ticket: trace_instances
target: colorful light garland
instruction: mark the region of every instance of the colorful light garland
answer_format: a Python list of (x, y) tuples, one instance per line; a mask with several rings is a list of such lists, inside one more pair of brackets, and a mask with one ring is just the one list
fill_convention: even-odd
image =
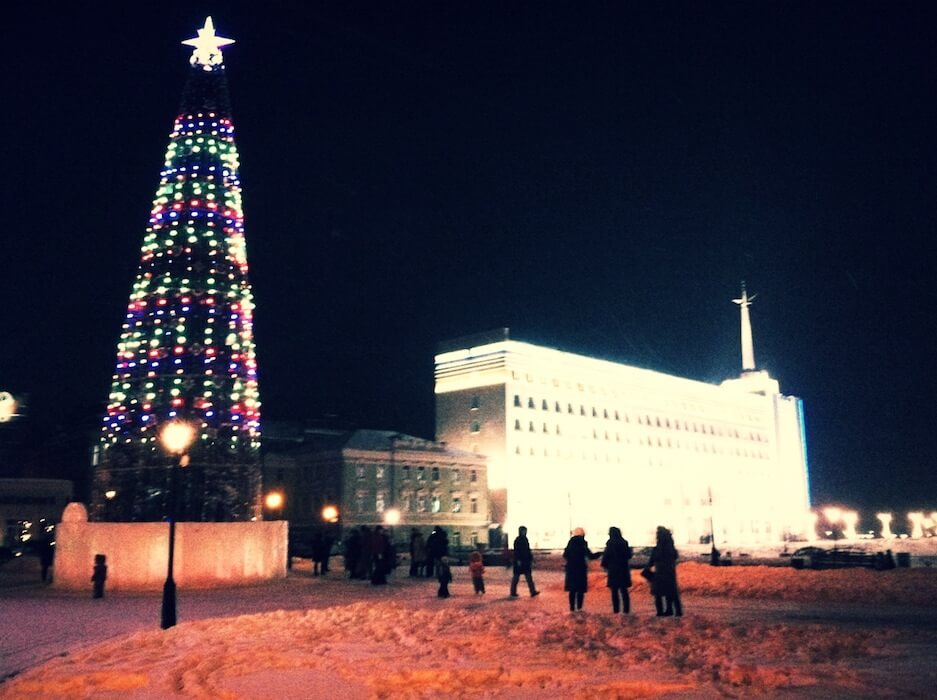
[[(253, 330), (254, 302), (249, 282), (237, 151), (231, 118), (214, 110), (181, 113), (175, 120), (141, 251), (140, 265), (133, 285), (117, 351), (117, 361), (102, 431), (102, 457), (96, 473), (96, 493), (120, 470), (165, 461), (156, 442), (160, 424), (181, 417), (196, 424), (200, 437), (194, 450), (203, 464), (236, 464), (259, 473), (260, 407)], [(233, 41), (216, 37), (210, 17), (193, 44), (193, 70), (208, 71), (222, 81), (224, 68), (219, 48)], [(137, 445), (135, 453), (122, 448), (118, 457), (115, 447)], [(259, 500), (259, 476), (256, 493), (247, 494), (248, 500)]]

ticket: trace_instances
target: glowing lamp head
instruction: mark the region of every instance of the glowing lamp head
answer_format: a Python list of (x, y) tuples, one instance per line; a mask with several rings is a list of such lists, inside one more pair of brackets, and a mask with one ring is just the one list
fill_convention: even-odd
[(113, 500), (116, 496), (116, 490), (110, 489), (112, 490), (107, 490), (104, 494), (106, 499), (109, 500)]
[(824, 516), (829, 524), (833, 524), (837, 523), (841, 520), (843, 513), (841, 508), (835, 506), (831, 506), (823, 509)]
[(322, 517), (324, 521), (331, 523), (337, 522), (339, 514), (338, 508), (332, 505), (328, 505), (323, 508), (322, 513)]
[(160, 440), (164, 448), (171, 454), (179, 454), (185, 452), (194, 440), (196, 431), (194, 426), (184, 421), (175, 420), (170, 422), (165, 425), (160, 434)]
[(400, 520), (400, 511), (395, 508), (391, 508), (386, 511), (384, 515), (384, 521), (386, 525), (392, 526), (397, 525)]
[(274, 491), (267, 494), (265, 498), (265, 504), (267, 508), (272, 510), (282, 508), (284, 501), (284, 497), (282, 493), (277, 491)]

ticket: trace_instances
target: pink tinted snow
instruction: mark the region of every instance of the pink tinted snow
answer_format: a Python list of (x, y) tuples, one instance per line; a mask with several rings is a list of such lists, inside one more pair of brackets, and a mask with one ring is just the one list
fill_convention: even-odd
[[(457, 587), (468, 575), (457, 576), (454, 598), (441, 602), (431, 595), (430, 582), (414, 587), (388, 587), (386, 598), (303, 611), (286, 611), (185, 623), (166, 631), (141, 632), (83, 649), (25, 672), (0, 686), (2, 698), (166, 697), (233, 698), (433, 698), (437, 697), (564, 698), (715, 697), (785, 693), (843, 696), (864, 695), (859, 668), (877, 658), (889, 657), (895, 633), (888, 629), (867, 630), (827, 625), (734, 621), (723, 615), (689, 612), (683, 619), (651, 617), (647, 587), (637, 576), (631, 599), (637, 614), (619, 617), (607, 611), (605, 580), (597, 570), (591, 575), (586, 613), (570, 614), (564, 612), (561, 574), (541, 575), (543, 597), (507, 600), (501, 591), (478, 599)], [(712, 567), (691, 563), (678, 568), (684, 595), (775, 599), (808, 603), (829, 599), (931, 605), (937, 598), (937, 573), (927, 570), (811, 572), (771, 567)], [(354, 587), (358, 583), (345, 581), (336, 585)]]

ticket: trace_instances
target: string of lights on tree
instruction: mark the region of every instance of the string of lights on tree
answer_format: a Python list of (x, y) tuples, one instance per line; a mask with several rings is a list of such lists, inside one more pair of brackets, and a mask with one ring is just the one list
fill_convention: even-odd
[(209, 97), (183, 101), (183, 111), (175, 120), (141, 252), (141, 256), (118, 346), (117, 361), (103, 427), (99, 492), (119, 469), (166, 462), (159, 445), (159, 430), (167, 421), (183, 419), (195, 425), (198, 436), (192, 450), (194, 463), (256, 463), (260, 437), (260, 407), (253, 329), (254, 304), (248, 274), (238, 157), (232, 121), (225, 108), (226, 92), (220, 47), (234, 42), (215, 35), (210, 17), (196, 38), (182, 43), (196, 47), (191, 59), (192, 71), (187, 87)]

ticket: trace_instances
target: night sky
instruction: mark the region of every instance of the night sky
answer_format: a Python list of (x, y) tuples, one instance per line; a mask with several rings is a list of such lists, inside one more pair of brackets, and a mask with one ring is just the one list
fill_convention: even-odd
[(756, 360), (805, 404), (813, 500), (871, 508), (937, 507), (933, 435), (937, 426), (934, 277), (937, 212), (937, 4), (921, 2), (597, 3), (249, 3), (155, 3), (16, 3), (4, 11), (4, 42), (0, 45), (2, 109), (0, 389), (28, 395), (33, 426), (95, 426), (106, 404), (119, 332), (191, 51), (182, 45), (211, 13), (218, 33), (238, 42), (225, 51), (243, 185), (263, 413), (268, 420), (324, 417), (433, 437), (433, 354), (439, 340), (507, 326), (515, 338), (713, 383), (740, 372), (738, 294), (742, 279), (757, 297), (752, 307)]

